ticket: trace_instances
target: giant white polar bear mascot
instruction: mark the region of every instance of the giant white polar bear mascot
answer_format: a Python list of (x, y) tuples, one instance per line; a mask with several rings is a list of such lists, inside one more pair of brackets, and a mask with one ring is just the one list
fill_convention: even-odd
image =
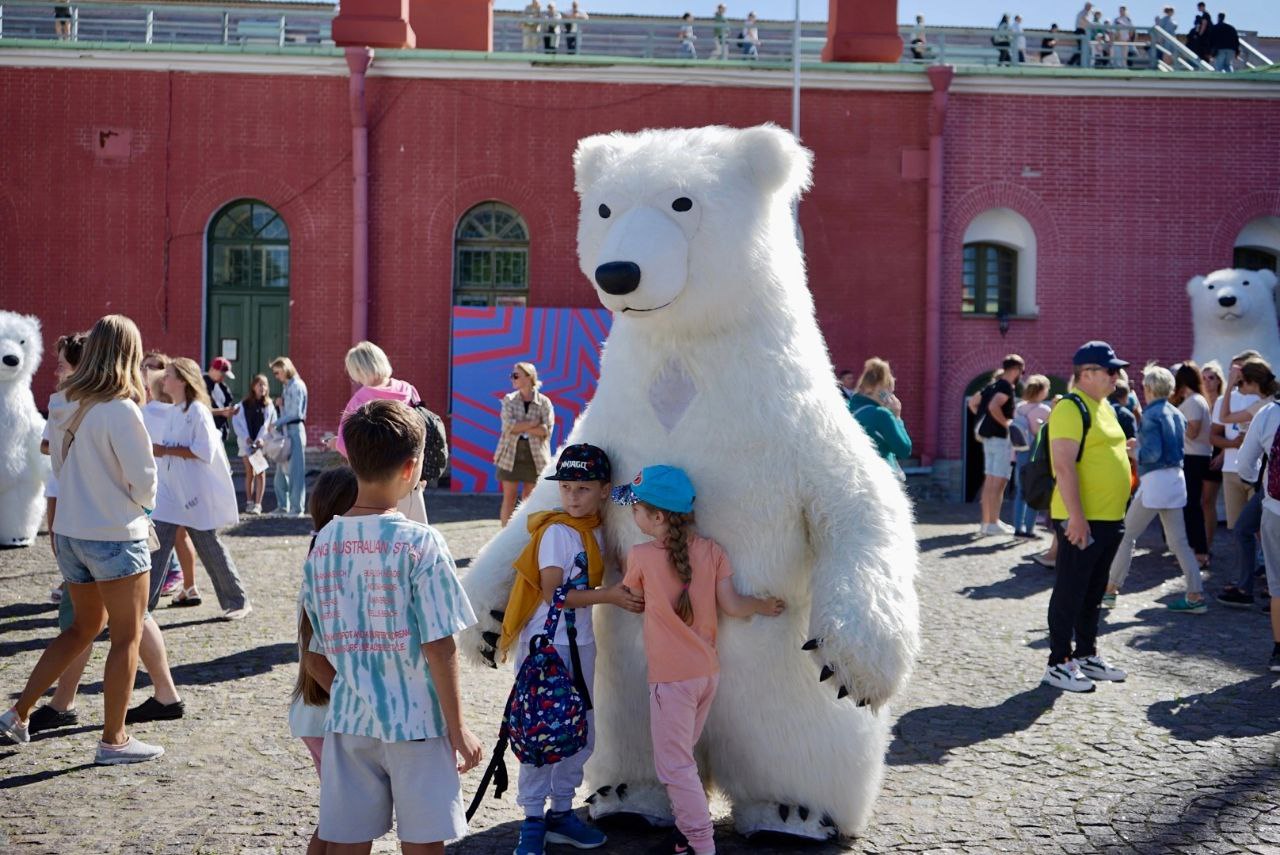
[[(909, 504), (898, 482), (853, 420), (833, 386), (831, 362), (816, 323), (792, 216), (792, 204), (810, 181), (810, 154), (774, 125), (742, 130), (719, 127), (594, 136), (581, 141), (575, 155), (576, 188), (581, 197), (579, 264), (615, 320), (605, 346), (598, 390), (567, 441), (596, 443), (610, 454), (616, 481), (625, 482), (644, 465), (662, 463), (683, 467), (695, 484), (697, 527), (726, 548), (739, 592), (785, 597), (788, 607), (782, 618), (723, 619), (720, 624), (721, 683), (699, 749), (701, 770), (732, 802), (735, 825), (743, 834), (768, 830), (819, 839), (862, 831), (881, 781), (887, 734), (885, 703), (904, 686), (918, 647), (917, 556)], [(593, 613), (600, 661), (595, 678), (596, 748), (586, 770), (594, 817), (626, 812), (669, 824), (671, 808), (652, 761), (641, 617), (601, 606)], [(478, 662), (495, 630), (513, 578), (512, 563), (528, 540), (525, 515), (557, 504), (557, 482), (541, 482), (508, 527), (482, 550), (463, 582), (483, 623), (469, 632), (463, 645)], [(608, 583), (617, 582), (621, 557), (642, 538), (628, 509), (611, 506), (606, 512)]]
[(1224, 371), (1228, 371), (1233, 356), (1247, 349), (1257, 350), (1273, 368), (1280, 366), (1280, 330), (1277, 325), (1277, 313), (1273, 295), (1277, 282), (1276, 274), (1266, 270), (1224, 269), (1190, 279), (1186, 288), (1190, 299), (1194, 335), (1193, 358), (1200, 366), (1211, 360), (1217, 360)]
[(43, 486), (48, 465), (38, 446), (46, 422), (36, 407), (30, 385), (41, 360), (42, 343), (38, 318), (0, 310), (0, 549), (31, 545), (36, 535), (44, 512)]

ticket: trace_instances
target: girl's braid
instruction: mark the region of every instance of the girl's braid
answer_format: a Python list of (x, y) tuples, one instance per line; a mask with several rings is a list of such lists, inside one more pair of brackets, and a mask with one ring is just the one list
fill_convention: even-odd
[(668, 530), (666, 540), (666, 546), (676, 573), (683, 585), (683, 589), (675, 605), (676, 614), (687, 624), (691, 625), (693, 621), (693, 611), (688, 588), (693, 574), (689, 558), (689, 539), (694, 523), (692, 512), (688, 514), (668, 512)]

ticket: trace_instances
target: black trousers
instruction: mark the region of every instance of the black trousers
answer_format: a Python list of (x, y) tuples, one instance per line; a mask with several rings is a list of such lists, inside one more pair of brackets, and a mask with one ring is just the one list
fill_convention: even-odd
[(1106, 589), (1111, 564), (1123, 539), (1124, 521), (1088, 521), (1093, 543), (1084, 549), (1074, 546), (1065, 537), (1065, 521), (1054, 520), (1057, 543), (1056, 578), (1048, 609), (1050, 640), (1049, 665), (1059, 664), (1071, 658), (1082, 658), (1096, 654), (1096, 640), (1101, 601)]
[(1184, 460), (1184, 472), (1187, 490), (1187, 503), (1183, 509), (1184, 522), (1188, 540), (1193, 550), (1197, 555), (1206, 554), (1208, 550), (1207, 537), (1203, 510), (1201, 503), (1204, 480), (1209, 471), (1210, 456), (1206, 455), (1185, 455)]

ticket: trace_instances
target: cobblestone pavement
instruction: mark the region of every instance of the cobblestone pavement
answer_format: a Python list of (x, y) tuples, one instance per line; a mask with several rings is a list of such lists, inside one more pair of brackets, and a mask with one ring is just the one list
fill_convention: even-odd
[[(919, 582), (925, 643), (913, 683), (895, 705), (896, 724), (884, 789), (867, 836), (840, 846), (747, 843), (722, 822), (717, 834), (721, 852), (931, 852), (1280, 853), (1280, 765), (1275, 734), (1280, 727), (1280, 683), (1264, 669), (1271, 645), (1265, 615), (1213, 607), (1206, 616), (1170, 615), (1162, 606), (1181, 590), (1180, 576), (1170, 557), (1140, 552), (1117, 609), (1106, 615), (1102, 651), (1131, 672), (1129, 680), (1083, 696), (1063, 696), (1038, 685), (1046, 654), (1046, 606), (1053, 573), (1028, 562), (1031, 544), (972, 539), (976, 508), (932, 505), (919, 507), (923, 567)], [(80, 705), (82, 725), (38, 737), (22, 749), (0, 745), (0, 853), (301, 853), (315, 820), (318, 782), (304, 747), (288, 735), (285, 712), (294, 675), (294, 603), (308, 532), (307, 521), (257, 518), (229, 532), (228, 542), (253, 596), (256, 612), (244, 623), (219, 623), (212, 603), (188, 610), (159, 609), (175, 676), (187, 703), (185, 720), (139, 726), (136, 733), (169, 749), (159, 762), (111, 770), (88, 765), (101, 713), (100, 675), (106, 646), (97, 645)], [(0, 552), (0, 692), (15, 694), (56, 627), (47, 592), (56, 574), (44, 537), (34, 549)], [(496, 529), (497, 499), (432, 494), (430, 510), (463, 567)], [(466, 667), (465, 700), (473, 729), (488, 743), (494, 738), (510, 675)], [(509, 853), (519, 817), (510, 793), (502, 803), (488, 801), (455, 853)], [(612, 826), (606, 852), (642, 852), (655, 836)], [(1233, 544), (1220, 537), (1213, 558), (1224, 569), (1233, 557)], [(374, 851), (397, 852), (392, 838), (383, 839)], [(147, 697), (143, 675), (134, 702)], [(1159, 547), (1154, 531), (1143, 546)]]

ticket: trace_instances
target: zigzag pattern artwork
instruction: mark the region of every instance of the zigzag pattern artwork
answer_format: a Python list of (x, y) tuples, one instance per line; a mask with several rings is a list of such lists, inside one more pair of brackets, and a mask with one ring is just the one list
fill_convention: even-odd
[(601, 348), (611, 326), (611, 314), (602, 308), (586, 309), (501, 307), (454, 307), (452, 319), (451, 436), (451, 491), (474, 493), (496, 492), (499, 488), (492, 459), (498, 440), (502, 397), (511, 391), (510, 372), (514, 362), (529, 361), (537, 367), (543, 391), (555, 405), (556, 421), (551, 444), (554, 456), (594, 393), (598, 380)]

